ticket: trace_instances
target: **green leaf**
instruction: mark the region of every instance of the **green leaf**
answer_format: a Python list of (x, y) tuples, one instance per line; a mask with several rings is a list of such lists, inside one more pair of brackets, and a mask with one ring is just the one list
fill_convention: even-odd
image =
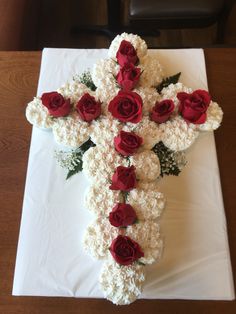
[(181, 72), (178, 73), (172, 76), (166, 78), (162, 80), (162, 81), (156, 88), (159, 94), (161, 92), (163, 88), (167, 87), (171, 84), (175, 84), (178, 83), (181, 73)]
[(67, 173), (66, 180), (73, 176), (75, 174), (82, 171), (83, 167), (82, 156), (81, 159), (80, 159), (78, 164), (77, 164), (73, 170), (71, 170)]
[(77, 150), (74, 154), (75, 154), (74, 160), (76, 163), (76, 164), (73, 170), (69, 170), (69, 171), (67, 174), (66, 180), (77, 173), (82, 171), (83, 169), (83, 162), (82, 157), (83, 159), (83, 154), (91, 147), (97, 146), (90, 140), (92, 139), (89, 139), (89, 140), (82, 144)]
[(97, 145), (93, 143), (89, 137), (89, 140), (88, 140), (84, 143), (78, 148), (78, 151), (82, 153), (82, 154), (86, 152), (90, 147), (93, 147)]

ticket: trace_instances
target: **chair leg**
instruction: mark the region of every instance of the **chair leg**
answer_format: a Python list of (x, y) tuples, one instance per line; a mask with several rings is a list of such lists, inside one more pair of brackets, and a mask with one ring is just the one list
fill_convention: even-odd
[(111, 40), (121, 31), (120, 15), (121, 9), (121, 0), (107, 0), (107, 12), (108, 24), (106, 25), (86, 25), (76, 26), (71, 29), (72, 36), (73, 35), (77, 35), (81, 33), (87, 33), (92, 34), (103, 35), (107, 37)]
[(226, 24), (230, 13), (234, 4), (234, 0), (230, 0), (232, 1), (227, 1), (221, 15), (219, 16), (217, 24), (216, 45), (217, 44), (224, 44), (224, 40), (225, 34)]

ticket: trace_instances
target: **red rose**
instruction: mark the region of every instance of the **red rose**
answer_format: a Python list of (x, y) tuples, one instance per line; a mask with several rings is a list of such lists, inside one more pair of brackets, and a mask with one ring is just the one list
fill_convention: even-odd
[(96, 101), (95, 98), (87, 93), (83, 95), (77, 103), (76, 108), (77, 111), (82, 120), (89, 122), (97, 118), (101, 113), (101, 103)]
[(207, 91), (203, 90), (197, 90), (190, 94), (184, 93), (186, 92), (181, 92), (177, 94), (177, 98), (180, 100), (179, 109), (179, 113), (181, 114), (185, 121), (196, 124), (203, 124), (206, 120), (206, 116), (207, 118), (206, 112), (210, 103), (211, 99), (211, 97)]
[(137, 220), (137, 216), (135, 211), (131, 205), (124, 203), (118, 203), (112, 210), (109, 214), (109, 220), (111, 224), (112, 225), (116, 227), (125, 227), (129, 225), (131, 225)]
[(126, 122), (137, 123), (141, 121), (142, 117), (142, 105), (143, 105), (141, 97), (136, 93), (135, 92), (131, 92), (119, 91), (118, 95), (110, 101), (108, 108), (109, 112), (116, 118), (122, 122)]
[(136, 67), (131, 63), (126, 63), (120, 70), (117, 75), (116, 77), (117, 81), (121, 87), (125, 90), (132, 90), (137, 84), (139, 80), (141, 73), (141, 69)]
[(112, 183), (110, 187), (111, 190), (118, 190), (125, 191), (129, 191), (134, 188), (135, 188), (136, 184), (136, 178), (135, 171), (135, 167), (133, 166), (129, 167), (119, 166), (116, 169), (116, 170), (112, 177)]
[(130, 238), (126, 236), (119, 235), (118, 237), (113, 240), (110, 248), (110, 252), (117, 263), (127, 266), (132, 264), (134, 262), (140, 258), (144, 256), (144, 254), (141, 249), (138, 243), (134, 241)]
[(42, 103), (48, 110), (50, 115), (54, 116), (55, 117), (62, 117), (67, 116), (70, 112), (71, 108), (71, 104), (69, 99), (65, 100), (63, 96), (57, 92), (53, 91), (55, 92), (50, 92), (42, 94), (41, 101), (42, 99)]
[(156, 102), (155, 106), (152, 108), (151, 115), (151, 120), (152, 120), (158, 123), (162, 123), (166, 122), (169, 118), (174, 109), (175, 106), (173, 101), (169, 99), (167, 99), (160, 102)]
[(135, 154), (140, 146), (143, 142), (143, 139), (134, 133), (132, 132), (119, 131), (121, 132), (114, 138), (114, 145), (116, 149), (121, 155), (126, 156), (130, 156)]
[(120, 44), (120, 46), (116, 54), (116, 57), (118, 62), (120, 66), (124, 66), (126, 62), (127, 63), (137, 64), (139, 60), (137, 55), (136, 51), (133, 46), (129, 41), (123, 40), (122, 41)]

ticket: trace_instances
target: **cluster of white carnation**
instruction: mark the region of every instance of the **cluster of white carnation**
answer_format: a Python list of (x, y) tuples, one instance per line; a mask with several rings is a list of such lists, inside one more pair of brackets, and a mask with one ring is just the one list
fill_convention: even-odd
[(122, 124), (117, 120), (110, 117), (101, 116), (96, 120), (92, 121), (91, 126), (91, 134), (90, 132), (91, 140), (97, 145), (103, 145), (112, 144), (115, 136), (117, 135), (122, 128)]
[(161, 100), (167, 99), (171, 99), (174, 103), (177, 109), (178, 107), (179, 101), (177, 97), (177, 94), (180, 92), (192, 93), (192, 89), (179, 82), (175, 84), (171, 84), (166, 87), (164, 87), (161, 91)]
[(67, 117), (59, 118), (55, 119), (53, 126), (52, 126), (54, 137), (57, 143), (72, 148), (77, 148), (80, 146), (89, 139), (90, 135), (90, 125), (86, 122), (82, 121), (76, 113), (74, 113), (74, 114)]
[(145, 150), (145, 151), (138, 153), (131, 157), (130, 156), (130, 160), (131, 164), (135, 166), (135, 171), (137, 179), (145, 182), (146, 181), (154, 181), (159, 177), (161, 172), (159, 159), (155, 153), (149, 150)]
[(79, 82), (79, 80), (75, 79), (70, 82), (68, 82), (57, 90), (57, 92), (61, 94), (64, 98), (69, 99), (70, 99), (71, 103), (75, 106), (82, 96), (86, 93), (90, 94), (91, 96), (95, 96), (95, 92), (91, 91), (87, 86)]
[(139, 297), (142, 292), (142, 285), (145, 280), (144, 266), (140, 265), (136, 263), (128, 266), (123, 266), (118, 264), (110, 258), (103, 265), (101, 272), (99, 281), (105, 297), (112, 302), (117, 305), (127, 305), (135, 301)]
[(158, 58), (159, 57), (154, 54), (150, 54), (148, 53), (145, 57), (140, 60), (142, 61), (139, 66), (141, 68), (142, 72), (141, 76), (140, 77), (139, 85), (143, 87), (155, 87), (159, 85), (162, 81), (164, 77), (163, 70)]
[(45, 129), (49, 129), (51, 128), (53, 124), (53, 120), (51, 116), (48, 113), (47, 107), (43, 106), (41, 99), (38, 97), (34, 97), (34, 99), (27, 105), (26, 112), (26, 117), (29, 122), (34, 125), (40, 128)]
[(140, 120), (142, 121), (135, 125), (130, 123), (127, 123), (127, 124), (124, 128), (125, 131), (133, 131), (138, 135), (143, 138), (144, 144), (143, 142), (142, 148), (148, 150), (152, 149), (155, 144), (162, 140), (162, 131), (157, 123), (150, 121), (149, 117), (145, 116)]
[(114, 206), (114, 204), (119, 203), (123, 201), (123, 198), (121, 192), (119, 191), (109, 189), (109, 183), (101, 184), (94, 182), (90, 185), (89, 189), (86, 194), (85, 201), (85, 206), (93, 213), (97, 216), (103, 216), (108, 217), (109, 214)]
[(207, 117), (206, 122), (197, 126), (198, 130), (203, 131), (211, 131), (215, 130), (220, 126), (223, 116), (223, 112), (219, 105), (215, 102), (211, 101), (207, 111)]
[(163, 247), (163, 240), (161, 239), (160, 232), (159, 224), (156, 222), (151, 220), (147, 220), (142, 223), (133, 224), (133, 225), (127, 227), (126, 235), (133, 239), (135, 241), (141, 246), (145, 253), (144, 257), (140, 258), (139, 262), (146, 264), (151, 264), (159, 260), (161, 256)]
[(138, 187), (132, 190), (131, 190), (128, 196), (127, 201), (135, 210), (139, 219), (142, 220), (153, 220), (159, 217), (160, 217), (161, 214), (165, 206), (165, 199), (162, 193), (155, 190), (149, 189), (151, 190), (145, 190)]
[(177, 116), (173, 119), (169, 120), (165, 123), (161, 124), (159, 126), (162, 131), (162, 141), (166, 147), (167, 147), (174, 151), (180, 151), (185, 150), (191, 146), (194, 142), (197, 137), (198, 137), (199, 133), (197, 129), (196, 125), (189, 123), (185, 122), (183, 118), (181, 116)]
[(85, 233), (83, 241), (83, 246), (85, 250), (86, 251), (92, 256), (97, 259), (101, 259), (109, 256), (109, 248), (112, 241), (114, 239), (119, 235), (119, 229), (111, 225), (108, 219), (102, 217), (98, 217), (97, 219), (93, 221), (93, 223), (88, 226)]
[(125, 33), (120, 34), (122, 35), (117, 35), (112, 42), (109, 48), (108, 53), (109, 58), (114, 59), (116, 62), (116, 55), (122, 41), (125, 40), (130, 42), (133, 46), (137, 53), (137, 55), (140, 61), (142, 60), (142, 58), (146, 56), (147, 52), (147, 46), (145, 41), (143, 40), (137, 35)]
[(96, 145), (98, 146), (92, 147), (85, 152), (83, 156), (83, 169), (85, 174), (89, 179), (93, 181), (98, 182), (106, 180), (108, 182), (111, 178), (117, 166), (127, 166), (127, 160), (118, 154), (113, 146), (109, 145)]

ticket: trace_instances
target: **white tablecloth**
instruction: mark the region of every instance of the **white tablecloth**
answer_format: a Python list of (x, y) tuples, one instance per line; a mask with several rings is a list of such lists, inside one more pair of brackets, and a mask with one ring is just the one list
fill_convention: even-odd
[[(58, 166), (53, 157), (54, 148), (59, 148), (55, 143), (51, 132), (33, 128), (19, 240), (13, 288), (13, 295), (58, 296), (93, 297), (102, 297), (98, 282), (98, 275), (102, 262), (94, 260), (83, 251), (81, 241), (84, 231), (93, 218), (83, 205), (84, 194), (89, 184), (83, 174), (76, 175), (69, 180), (65, 180), (66, 172)], [(161, 189), (167, 199), (167, 205), (161, 221), (161, 228), (165, 243), (164, 255), (160, 263), (147, 266), (147, 277), (144, 287), (142, 298), (214, 299), (234, 299), (234, 294), (225, 218), (214, 138), (213, 133), (207, 133), (200, 136), (188, 153), (188, 164), (179, 177), (165, 177), (161, 183)], [(107, 56), (107, 50), (44, 49), (38, 88), (38, 96), (43, 92), (54, 90), (77, 74), (92, 66), (94, 62)], [(203, 51), (199, 49), (189, 49), (185, 50), (161, 50), (155, 51), (164, 67), (167, 76), (182, 71), (181, 81), (192, 88), (207, 88), (207, 83)]]

